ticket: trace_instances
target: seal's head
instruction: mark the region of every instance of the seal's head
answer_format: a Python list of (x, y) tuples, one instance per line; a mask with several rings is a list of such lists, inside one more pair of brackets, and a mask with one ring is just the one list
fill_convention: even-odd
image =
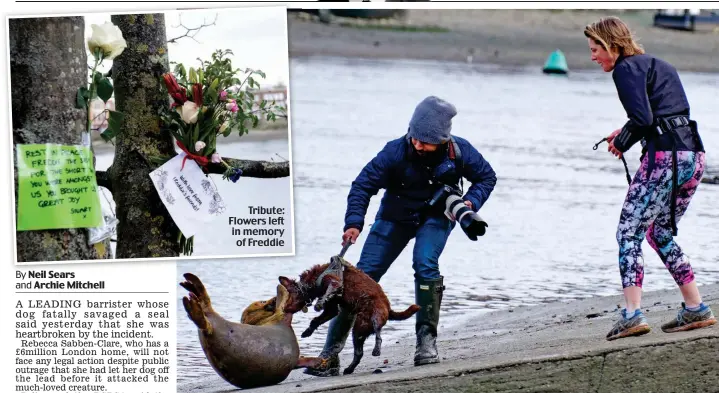
[(283, 285), (277, 285), (277, 296), (264, 301), (257, 301), (252, 303), (243, 311), (241, 323), (258, 326), (278, 323), (283, 320), (285, 313), (284, 309), (286, 304), (290, 297), (288, 290)]
[(271, 299), (267, 300), (253, 302), (242, 313), (241, 323), (253, 325), (263, 325), (265, 321), (275, 315), (276, 306), (275, 308), (276, 297), (272, 297)]

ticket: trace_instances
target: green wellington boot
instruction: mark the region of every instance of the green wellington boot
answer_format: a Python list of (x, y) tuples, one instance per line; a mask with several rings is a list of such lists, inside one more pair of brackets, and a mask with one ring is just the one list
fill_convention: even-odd
[(315, 368), (306, 368), (304, 373), (310, 375), (322, 377), (338, 376), (340, 365), (339, 355), (344, 347), (347, 338), (355, 320), (355, 315), (341, 310), (335, 318), (330, 321), (325, 344), (319, 356), (322, 360), (321, 365)]
[(414, 360), (415, 366), (437, 363), (439, 363), (439, 358), (436, 344), (437, 330), (442, 296), (444, 289), (442, 275), (440, 278), (435, 280), (415, 280), (415, 290), (416, 302), (421, 308), (416, 315), (416, 350)]

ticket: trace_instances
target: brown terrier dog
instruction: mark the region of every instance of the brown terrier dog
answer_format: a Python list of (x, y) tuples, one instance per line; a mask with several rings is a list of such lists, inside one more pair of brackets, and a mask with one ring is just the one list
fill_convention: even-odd
[[(363, 355), (363, 346), (365, 341), (371, 334), (375, 334), (375, 345), (372, 356), (381, 356), (381, 330), (388, 320), (404, 320), (409, 318), (421, 308), (414, 304), (402, 312), (393, 311), (390, 307), (390, 302), (379, 284), (366, 274), (339, 257), (333, 257), (331, 263), (315, 266), (301, 274), (298, 282), (283, 276), (279, 278), (280, 283), (288, 290), (290, 297), (285, 306), (285, 312), (294, 313), (311, 304), (314, 299), (319, 299), (314, 309), (318, 311), (324, 308), (323, 313), (311, 321), (309, 327), (302, 333), (302, 337), (308, 337), (321, 325), (329, 321), (339, 313), (340, 307), (357, 316), (352, 331), (354, 351), (353, 361), (342, 373), (351, 374), (359, 363)], [(337, 266), (344, 266), (344, 270), (335, 271)]]

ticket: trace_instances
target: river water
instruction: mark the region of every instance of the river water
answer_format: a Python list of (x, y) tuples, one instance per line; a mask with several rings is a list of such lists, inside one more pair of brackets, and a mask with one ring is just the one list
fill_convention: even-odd
[[(239, 321), (243, 309), (252, 301), (273, 297), (280, 274), (296, 278), (301, 272), (339, 252), (347, 194), (352, 180), (385, 143), (404, 134), (415, 105), (427, 95), (437, 95), (455, 104), (459, 111), (453, 122), (453, 133), (471, 141), (490, 163), (498, 174), (498, 185), (480, 213), (489, 224), (487, 235), (472, 243), (459, 228), (452, 233), (439, 263), (446, 284), (439, 332), (483, 312), (517, 306), (621, 293), (617, 261), (616, 226), (627, 187), (622, 164), (605, 150), (592, 151), (594, 143), (622, 125), (626, 117), (616, 95), (611, 76), (600, 71), (571, 73), (568, 77), (543, 75), (538, 69), (509, 69), (477, 65), (406, 61), (378, 61), (326, 58), (294, 59), (291, 64), (291, 100), (296, 256), (288, 257), (178, 262), (177, 281), (184, 272), (193, 272), (205, 282), (216, 310), (228, 319)], [(719, 251), (717, 236), (719, 186), (702, 184), (680, 224), (678, 242), (690, 257), (700, 285), (719, 282)], [(680, 74), (708, 152), (708, 169), (719, 169), (714, 152), (719, 151), (719, 116), (715, 110), (719, 89), (717, 75), (684, 73)], [(196, 330), (178, 301), (178, 382), (214, 375), (199, 346)], [(402, 310), (414, 301), (410, 243), (380, 282), (396, 310)], [(645, 291), (673, 288), (673, 280), (645, 241)], [(382, 333), (387, 345), (413, 332), (414, 319), (388, 323)], [(315, 355), (321, 347), (326, 330), (324, 325), (309, 338), (299, 340), (302, 354)], [(296, 315), (294, 324), (297, 335), (304, 330), (315, 313)], [(356, 263), (366, 236), (365, 232), (345, 256)], [(638, 166), (639, 146), (626, 154), (632, 175)], [(371, 202), (366, 223), (371, 224), (379, 204), (379, 195)], [(375, 358), (366, 356), (363, 362), (380, 362)], [(178, 285), (178, 299), (187, 293)]]

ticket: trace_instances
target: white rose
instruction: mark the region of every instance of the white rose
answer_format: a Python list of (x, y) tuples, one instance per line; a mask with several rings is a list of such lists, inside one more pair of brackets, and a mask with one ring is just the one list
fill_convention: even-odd
[(201, 150), (205, 148), (206, 144), (202, 141), (197, 141), (195, 144), (195, 150), (196, 152), (200, 152)]
[(99, 48), (104, 59), (108, 59), (111, 60), (120, 55), (127, 46), (126, 42), (123, 37), (120, 29), (109, 21), (101, 25), (92, 24), (91, 27), (93, 31), (92, 34), (87, 43), (90, 51), (94, 57), (95, 50)]
[(186, 101), (182, 106), (180, 110), (180, 114), (183, 121), (188, 124), (194, 124), (198, 121), (199, 108), (194, 102), (190, 101)]

